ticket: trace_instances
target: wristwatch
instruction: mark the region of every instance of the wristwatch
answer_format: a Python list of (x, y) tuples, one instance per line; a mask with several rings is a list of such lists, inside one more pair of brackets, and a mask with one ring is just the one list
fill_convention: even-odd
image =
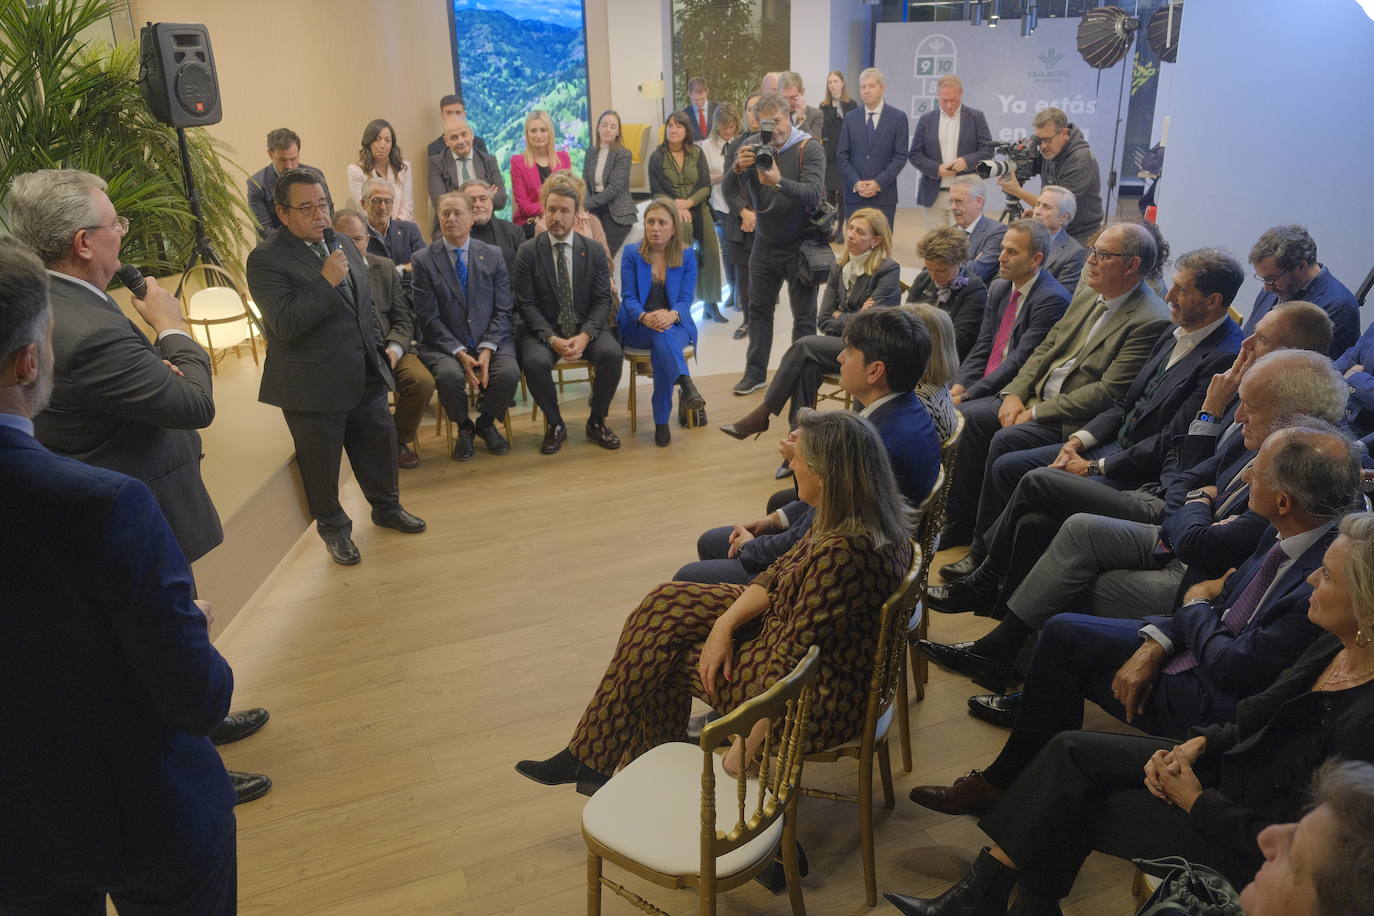
[(1197, 415), (1197, 421), (1203, 422), (1211, 424), (1215, 424), (1220, 422), (1220, 417), (1219, 417), (1204, 410), (1200, 410)]
[(1190, 501), (1204, 498), (1210, 503), (1214, 502), (1214, 498), (1210, 492), (1204, 488), (1198, 488), (1188, 492), (1185, 497), (1185, 501)]
[(1101, 459), (1095, 459), (1087, 462), (1087, 476), (1092, 477), (1102, 476), (1102, 468)]

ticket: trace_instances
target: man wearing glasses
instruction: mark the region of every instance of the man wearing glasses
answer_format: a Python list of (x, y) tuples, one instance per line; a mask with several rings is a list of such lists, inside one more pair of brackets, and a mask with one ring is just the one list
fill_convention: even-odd
[[(1039, 111), (1033, 119), (1034, 138), (1040, 155), (1039, 170), (1043, 187), (1054, 185), (1066, 188), (1073, 194), (1077, 204), (1076, 213), (1067, 228), (1068, 235), (1086, 247), (1103, 220), (1103, 206), (1100, 193), (1101, 175), (1099, 165), (1080, 129), (1069, 122), (1066, 112), (1052, 107)], [(1004, 192), (1020, 199), (1032, 210), (1037, 204), (1037, 196), (1022, 187), (1013, 172), (997, 182)]]
[[(119, 253), (130, 223), (117, 214), (103, 179), (81, 170), (40, 170), (15, 177), (6, 200), (13, 235), (36, 252), (48, 270), (53, 318), (54, 390), (47, 408), (34, 418), (35, 437), (52, 452), (137, 478), (149, 486), (188, 563), (198, 560), (223, 541), (221, 522), (200, 475), (202, 447), (198, 429), (208, 427), (215, 415), (209, 355), (190, 335), (178, 301), (153, 278), (147, 278), (144, 297), (132, 299), (133, 307), (154, 332), (152, 344), (105, 292), (120, 265)], [(219, 744), (251, 735), (267, 721), (267, 710), (253, 709), (229, 715), (210, 737)], [(255, 799), (270, 789), (271, 781), (265, 775), (229, 772), (239, 802)]]
[(1360, 334), (1360, 316), (1358, 303), (1350, 290), (1317, 261), (1317, 245), (1305, 228), (1299, 225), (1284, 225), (1266, 229), (1251, 249), (1248, 259), (1254, 270), (1254, 279), (1263, 284), (1244, 327), (1247, 333), (1253, 332), (1258, 323), (1278, 302), (1299, 300), (1310, 302), (1322, 308), (1332, 320), (1333, 332), (1329, 355), (1334, 361), (1355, 344)]
[(327, 246), (323, 234), (330, 226), (329, 201), (316, 175), (304, 170), (288, 170), (277, 182), (274, 197), (282, 228), (259, 244), (247, 259), (247, 282), (261, 312), (269, 345), (258, 399), (281, 408), (292, 436), (309, 508), (332, 559), (342, 565), (357, 565), (361, 556), (351, 537), (352, 522), (337, 498), (341, 453), (346, 448), (358, 483), (371, 506), (373, 524), (410, 534), (424, 532), (426, 523), (402, 509), (399, 498), (396, 430), (387, 406), (387, 393), (396, 386), (371, 297), (366, 263), (356, 245), (336, 239)]
[(395, 188), (388, 180), (373, 178), (363, 183), (361, 204), (366, 214), (367, 252), (389, 260), (400, 270), (403, 284), (409, 287), (412, 255), (425, 247), (424, 238), (417, 224), (410, 220), (392, 219), (395, 200)]

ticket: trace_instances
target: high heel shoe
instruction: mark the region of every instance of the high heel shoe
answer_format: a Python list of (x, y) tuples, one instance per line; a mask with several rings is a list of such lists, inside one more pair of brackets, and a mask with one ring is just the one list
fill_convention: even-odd
[(766, 404), (763, 404), (751, 411), (743, 417), (731, 424), (719, 428), (734, 439), (742, 440), (752, 436), (756, 438), (768, 429), (771, 414)]
[(590, 796), (611, 778), (584, 765), (574, 757), (570, 749), (566, 748), (553, 757), (542, 761), (530, 760), (519, 761), (515, 766), (516, 772), (544, 785), (560, 785), (575, 783), (577, 791), (581, 794)]

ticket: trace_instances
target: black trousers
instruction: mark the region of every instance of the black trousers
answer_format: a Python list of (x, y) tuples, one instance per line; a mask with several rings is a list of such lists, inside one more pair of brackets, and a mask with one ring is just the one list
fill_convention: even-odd
[(798, 270), (799, 242), (785, 247), (775, 247), (756, 236), (750, 262), (749, 337), (744, 378), (761, 381), (766, 377), (772, 342), (775, 312), (780, 289), (786, 282), (793, 318), (792, 343), (816, 332), (817, 287), (801, 282)]
[(352, 522), (338, 500), (341, 456), (345, 450), (361, 489), (375, 513), (399, 507), (397, 439), (396, 429), (387, 404), (388, 387), (379, 379), (369, 374), (361, 401), (353, 409), (321, 412), (282, 409), (295, 445), (296, 455), (310, 511), (316, 522), (318, 533), (324, 538), (351, 535)]
[(838, 356), (844, 347), (842, 338), (827, 335), (813, 334), (795, 341), (785, 353), (765, 395), (764, 401), (770, 412), (777, 416), (790, 401), (789, 422), (793, 421), (798, 410), (803, 407), (814, 407), (818, 390), (826, 373), (835, 373), (839, 371)]
[(727, 239), (726, 245), (732, 263), (735, 288), (735, 301), (741, 310), (744, 322), (747, 327), (750, 311), (750, 273), (754, 233), (743, 233), (743, 241), (738, 242)]
[[(470, 423), (466, 373), (456, 357), (430, 349), (420, 349), (420, 359), (433, 376), (440, 401), (448, 417), (461, 426)], [(516, 359), (512, 356), (493, 352), (489, 366), (488, 383), (478, 402), (481, 414), (489, 419), (500, 422), (513, 402), (515, 391), (519, 384), (520, 370)]]
[[(603, 330), (585, 349), (583, 359), (591, 363), (594, 369), (589, 406), (590, 418), (605, 419), (618, 385), (623, 367), (623, 351), (610, 330)], [(533, 336), (526, 336), (520, 343), (520, 361), (532, 398), (552, 425), (563, 421), (558, 403), (557, 388), (553, 380), (553, 368), (558, 358), (554, 352)]]
[(950, 490), (947, 514), (949, 522), (961, 536), (969, 536), (979, 533), (976, 528), (980, 498), (985, 491), (993, 491), (989, 474), (993, 463), (1004, 454), (1063, 441), (1060, 424), (1034, 421), (1003, 428), (997, 417), (1002, 401), (994, 395), (962, 403), (957, 407), (967, 421), (955, 463), (954, 480)]
[(1170, 739), (1075, 731), (1062, 733), (1049, 743), (980, 825), (1022, 870), (1018, 882), (1034, 893), (1056, 899), (1067, 896), (1086, 856), (1094, 850), (1122, 858), (1177, 856), (1218, 869), (1239, 889), (1249, 882), (1261, 863), (1258, 847), (1244, 852), (1221, 845), (1197, 829), (1186, 812), (1152, 795), (1143, 785), (1143, 766), (1156, 750), (1171, 748), (1176, 742)]
[(599, 219), (606, 236), (610, 259), (615, 257), (634, 225), (623, 225), (617, 222), (610, 215), (608, 208), (603, 207), (589, 211)]

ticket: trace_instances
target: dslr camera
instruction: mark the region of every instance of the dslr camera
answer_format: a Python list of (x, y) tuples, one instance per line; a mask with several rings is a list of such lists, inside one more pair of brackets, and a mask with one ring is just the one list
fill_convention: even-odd
[(1018, 182), (1023, 184), (1031, 178), (1040, 173), (1041, 158), (1037, 146), (1032, 138), (1023, 138), (1011, 144), (999, 144), (994, 147), (994, 158), (978, 162), (975, 166), (976, 173), (984, 179), (991, 178), (1000, 179), (1014, 172)]
[(748, 147), (755, 157), (754, 167), (765, 170), (770, 169), (775, 165), (774, 151), (770, 145), (776, 125), (775, 119), (762, 119), (760, 123), (760, 135), (762, 142)]

